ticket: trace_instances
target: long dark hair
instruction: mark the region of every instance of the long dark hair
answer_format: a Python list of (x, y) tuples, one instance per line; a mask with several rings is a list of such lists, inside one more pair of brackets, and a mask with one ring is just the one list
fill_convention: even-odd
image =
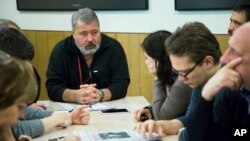
[(144, 40), (141, 45), (142, 49), (152, 58), (155, 59), (156, 70), (156, 74), (159, 79), (162, 83), (164, 85), (171, 85), (173, 84), (175, 79), (176, 79), (176, 74), (174, 74), (171, 70), (172, 66), (170, 60), (170, 59), (165, 49), (164, 42), (165, 44), (165, 40), (172, 34), (168, 31), (162, 30), (160, 30), (149, 34)]

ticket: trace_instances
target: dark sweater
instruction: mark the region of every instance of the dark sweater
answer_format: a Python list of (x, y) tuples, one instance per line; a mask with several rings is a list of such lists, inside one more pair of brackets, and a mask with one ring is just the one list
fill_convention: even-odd
[[(248, 113), (248, 105), (247, 101), (240, 96), (239, 91), (233, 91), (233, 92), (228, 89), (222, 89), (213, 102), (208, 102), (203, 99), (200, 94), (197, 93), (197, 98), (193, 104), (193, 111), (189, 118), (187, 122), (186, 130), (187, 134), (187, 141), (228, 141), (232, 140), (243, 141), (245, 137), (234, 136), (236, 129), (241, 129), (245, 128), (250, 129), (250, 116)], [(244, 135), (249, 136), (250, 135)]]
[(203, 87), (204, 86), (200, 86), (198, 87), (193, 89), (191, 96), (190, 102), (189, 104), (186, 112), (185, 115), (178, 118), (182, 123), (184, 126), (185, 127), (187, 126), (189, 119), (194, 109), (195, 103), (196, 103), (198, 98), (200, 97), (200, 93)]
[[(84, 84), (89, 84), (96, 83), (98, 89), (104, 88), (108, 88), (112, 93), (111, 100), (119, 99), (126, 96), (127, 89), (130, 82), (127, 60), (123, 49), (119, 42), (114, 39), (102, 34), (100, 47), (98, 51), (94, 55), (90, 68), (89, 69), (84, 59), (80, 59), (84, 57), (76, 46), (74, 40), (72, 36), (68, 37), (60, 42), (54, 47), (50, 57), (47, 73), (46, 72), (47, 77), (46, 86), (49, 98), (52, 100), (63, 102), (62, 96), (65, 89), (79, 89), (80, 83), (80, 77), (78, 65), (78, 59), (79, 57), (82, 75), (82, 82), (87, 82)], [(91, 79), (87, 80), (90, 76), (91, 73)]]

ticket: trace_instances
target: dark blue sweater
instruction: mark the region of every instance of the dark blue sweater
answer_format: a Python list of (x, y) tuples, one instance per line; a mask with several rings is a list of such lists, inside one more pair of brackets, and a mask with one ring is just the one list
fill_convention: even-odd
[[(248, 139), (238, 136), (234, 136), (235, 130), (245, 128), (250, 129), (250, 115), (248, 115), (248, 105), (247, 101), (240, 96), (239, 91), (231, 91), (226, 88), (220, 91), (220, 92), (212, 102), (208, 102), (204, 100), (201, 96), (201, 89), (196, 91), (194, 94), (192, 106), (192, 112), (189, 117), (186, 124), (186, 140), (189, 141), (231, 141), (235, 140), (240, 141), (246, 140)], [(250, 132), (244, 136), (249, 136)]]

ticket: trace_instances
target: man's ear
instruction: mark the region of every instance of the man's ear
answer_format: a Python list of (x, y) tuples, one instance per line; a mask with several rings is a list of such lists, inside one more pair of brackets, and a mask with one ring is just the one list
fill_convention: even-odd
[(214, 66), (215, 62), (214, 63), (214, 58), (211, 56), (206, 56), (203, 60), (203, 65), (209, 67), (210, 67)]

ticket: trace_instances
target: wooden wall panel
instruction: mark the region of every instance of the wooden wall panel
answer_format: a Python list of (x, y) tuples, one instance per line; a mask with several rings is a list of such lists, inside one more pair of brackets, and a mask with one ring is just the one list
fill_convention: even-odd
[[(152, 101), (153, 83), (153, 77), (148, 71), (146, 66), (144, 62), (144, 57), (142, 49), (140, 48), (140, 44), (147, 35), (148, 34), (142, 33), (106, 33), (107, 35), (117, 39), (122, 45), (126, 54), (127, 59), (130, 73), (131, 81), (128, 91), (127, 96), (145, 96), (148, 101)], [(49, 58), (51, 51), (55, 45), (57, 43), (61, 40), (70, 35), (71, 35), (71, 31), (23, 31), (24, 35), (32, 42), (35, 48), (35, 57), (32, 63), (37, 69), (41, 77), (42, 86), (40, 100), (48, 99), (47, 93), (45, 88), (46, 74)], [(216, 37), (219, 41), (221, 48), (223, 52), (226, 50), (228, 41), (228, 35), (216, 35)]]
[(42, 95), (40, 97), (41, 99), (45, 99), (47, 98), (45, 86), (45, 80), (46, 82), (45, 76), (45, 72), (48, 61), (48, 57), (47, 53), (49, 52), (47, 47), (48, 43), (47, 32), (40, 31), (35, 33), (35, 40), (34, 44), (36, 48), (35, 49), (35, 57), (32, 63), (33, 63), (34, 66), (38, 71), (41, 77), (41, 82), (42, 86), (41, 91)]
[(226, 50), (228, 46), (228, 44), (229, 36), (225, 35), (218, 34), (217, 36), (216, 34), (216, 37), (219, 42), (222, 53), (224, 53)]
[[(129, 41), (130, 37), (128, 33), (126, 34), (117, 34), (115, 37), (114, 35), (112, 36), (111, 37), (115, 38), (120, 41), (120, 42), (122, 45), (125, 52), (128, 64), (130, 75), (131, 77), (131, 72), (130, 67), (131, 69), (130, 65), (131, 66), (130, 47)], [(127, 95), (130, 96), (132, 95), (131, 87), (130, 84), (127, 92)], [(110, 36), (110, 34), (106, 34), (108, 35)]]
[(129, 41), (130, 47), (129, 53), (130, 55), (130, 66), (129, 66), (131, 82), (130, 83), (131, 95), (141, 95), (140, 92), (140, 74), (139, 70), (140, 66), (140, 64), (139, 60), (140, 60), (139, 56), (140, 48), (138, 47), (139, 41), (139, 35), (134, 33), (132, 34), (131, 32)]

